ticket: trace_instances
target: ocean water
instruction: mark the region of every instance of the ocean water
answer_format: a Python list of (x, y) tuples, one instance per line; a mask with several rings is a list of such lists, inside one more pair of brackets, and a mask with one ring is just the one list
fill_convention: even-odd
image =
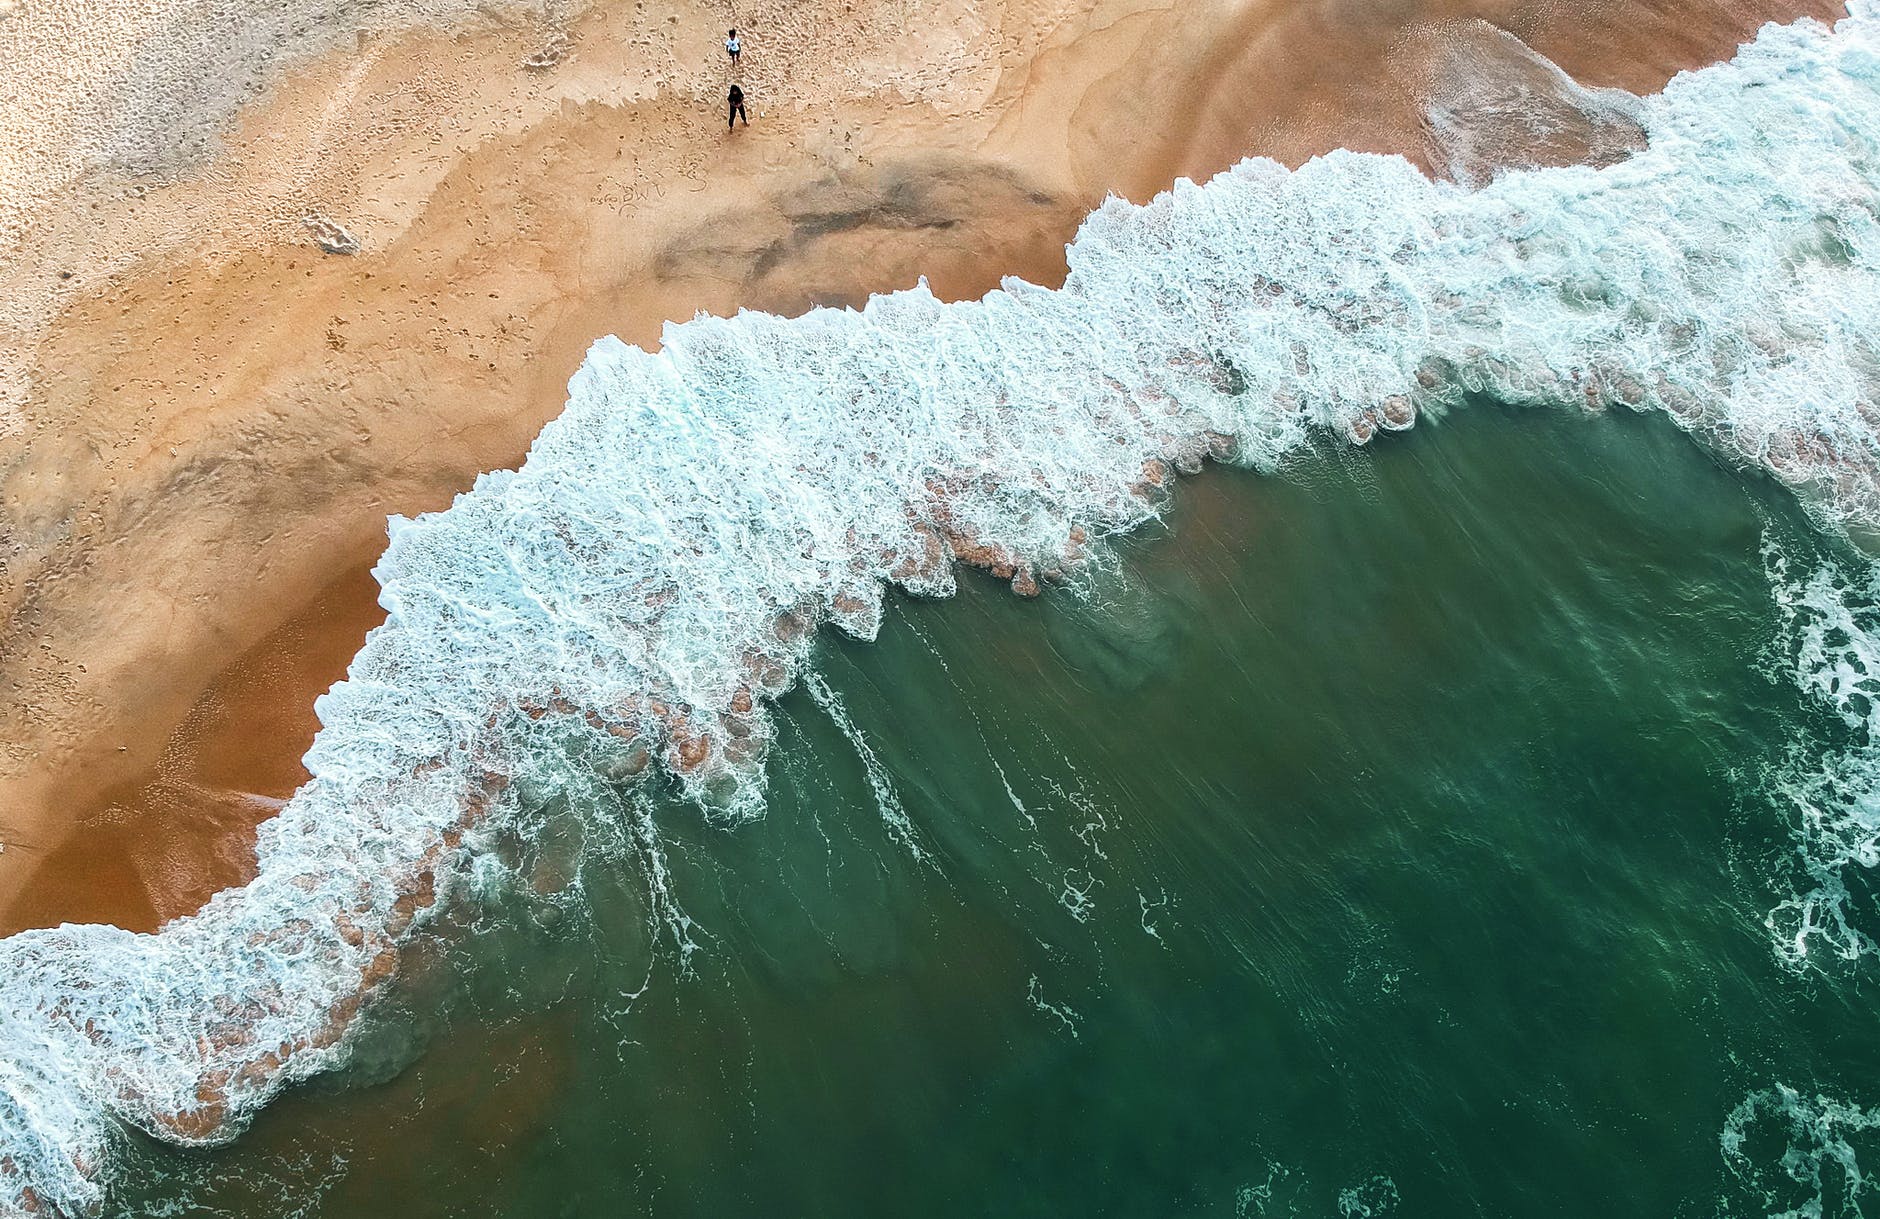
[(1131, 538), (1088, 596), (1019, 600), (989, 578), (968, 578), (950, 603), (897, 599), (874, 644), (821, 639), (807, 680), (779, 701), (767, 816), (732, 828), (709, 826), (675, 788), (551, 793), (496, 850), (511, 866), (436, 928), (411, 979), (374, 1015), (357, 1069), (279, 1100), (227, 1151), (135, 1150), (125, 1212), (215, 1215), (1675, 1215), (1856, 1214), (1879, 1193), (1880, 1051), (1872, 1034), (1871, 961), (1789, 960), (1770, 914), (1816, 887), (1801, 862), (1790, 772), (1859, 735), (1788, 673), (1806, 646), (1783, 601), (1860, 558), (1819, 537), (1786, 490), (1724, 469), (1663, 420), (1477, 407), (1361, 452), (1321, 445), (1272, 478), (1222, 471), (1185, 484), (1166, 526)]
[(916, 290), (791, 320), (753, 313), (672, 327), (656, 356), (601, 339), (521, 469), (487, 475), (446, 512), (394, 522), (378, 574), (388, 618), (325, 698), (307, 784), (259, 835), (257, 879), (152, 935), (67, 926), (0, 941), (0, 1208), (133, 1213), (279, 1213), (285, 1197), (340, 1209), (826, 1213), (839, 1210), (1449, 1212), (1854, 1213), (1867, 1187), (1859, 1152), (1880, 1125), (1860, 995), (1873, 954), (1872, 869), (1880, 855), (1880, 587), (1868, 557), (1880, 515), (1880, 23), (1862, 6), (1838, 26), (1771, 27), (1737, 56), (1636, 105), (1648, 147), (1614, 166), (1509, 173), (1475, 189), (1429, 182), (1400, 159), (1335, 153), (1292, 173), (1264, 160), (1088, 218), (1060, 292), (1019, 283), (959, 305)]

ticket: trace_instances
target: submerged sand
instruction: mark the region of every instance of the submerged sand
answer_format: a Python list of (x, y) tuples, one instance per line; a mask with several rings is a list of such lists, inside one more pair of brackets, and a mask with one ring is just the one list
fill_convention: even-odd
[(513, 10), (440, 4), (374, 9), (373, 25), (321, 7), (32, 6), (0, 18), (0, 79), (44, 103), (6, 119), (10, 159), (0, 161), (0, 351), (0, 495), (6, 510), (0, 593), (0, 933), (73, 919), (151, 928), (246, 875), (254, 825), (300, 782), (315, 696), (338, 677), (376, 615), (367, 568), (382, 544), (384, 515), (438, 509), (482, 470), (513, 464), (563, 401), (565, 382), (597, 335), (655, 344), (662, 322), (695, 313), (853, 304), (926, 275), (942, 296), (977, 296), (1007, 273), (1055, 284), (1075, 224), (1108, 192), (1136, 198), (1259, 152), (1294, 163), (1336, 146), (1402, 153), (1432, 171), (1470, 179), (1502, 165), (1612, 158), (1637, 139), (1621, 101), (1586, 89), (1655, 90), (1675, 71), (1723, 58), (1764, 20), (1837, 14), (1818, 0), (1614, 0), (1569, 13), (1546, 3), (1093, 3), (1081, 0), (739, 6), (752, 126), (727, 136), (723, 124), (725, 6), (662, 1)]

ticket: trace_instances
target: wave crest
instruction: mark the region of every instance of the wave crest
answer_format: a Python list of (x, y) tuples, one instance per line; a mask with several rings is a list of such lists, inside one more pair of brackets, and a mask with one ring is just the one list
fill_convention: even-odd
[(229, 1139), (280, 1088), (341, 1062), (361, 1007), (397, 970), (402, 942), (436, 909), (484, 830), (573, 767), (623, 782), (657, 769), (719, 816), (751, 816), (761, 809), (770, 699), (797, 680), (821, 623), (871, 639), (889, 586), (927, 597), (951, 592), (956, 562), (983, 568), (1025, 594), (1074, 575), (1108, 536), (1158, 515), (1172, 477), (1214, 458), (1270, 471), (1321, 435), (1362, 443), (1485, 393), (1514, 404), (1664, 410), (1720, 452), (1802, 487), (1823, 517), (1865, 528), (1880, 522), (1879, 360), (1869, 338), (1880, 301), (1880, 65), (1874, 26), (1864, 8), (1837, 27), (1770, 27), (1732, 63), (1681, 77), (1639, 108), (1647, 148), (1611, 167), (1511, 172), (1476, 190), (1428, 181), (1401, 159), (1337, 153), (1294, 171), (1250, 160), (1202, 187), (1185, 182), (1143, 207), (1110, 201), (1080, 229), (1062, 291), (1009, 282), (980, 301), (944, 305), (922, 288), (792, 320), (752, 313), (670, 327), (659, 355), (602, 339), (571, 383), (569, 403), (517, 471), (486, 475), (446, 512), (394, 523), (378, 574), (388, 618), (318, 708), (323, 728), (307, 760), (313, 777), (259, 836), (257, 879), (149, 936), (92, 926), (28, 932), (0, 942), (0, 1211), (99, 1206), (115, 1122), (189, 1144)]

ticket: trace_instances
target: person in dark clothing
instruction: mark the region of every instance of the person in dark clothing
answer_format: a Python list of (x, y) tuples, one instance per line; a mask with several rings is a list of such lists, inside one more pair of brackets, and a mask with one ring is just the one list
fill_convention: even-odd
[(730, 86), (728, 97), (728, 128), (735, 128), (737, 118), (742, 118), (748, 128), (748, 116), (745, 111), (744, 96), (740, 87), (735, 83)]

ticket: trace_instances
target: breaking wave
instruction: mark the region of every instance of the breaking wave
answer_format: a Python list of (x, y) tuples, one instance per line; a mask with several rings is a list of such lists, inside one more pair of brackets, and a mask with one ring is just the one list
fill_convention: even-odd
[(600, 340), (520, 470), (486, 475), (446, 512), (394, 523), (378, 573), (388, 617), (318, 708), (323, 728), (307, 760), (312, 778), (258, 837), (256, 880), (149, 936), (94, 925), (25, 932), (0, 944), (0, 1212), (99, 1207), (122, 1124), (186, 1145), (229, 1139), (282, 1087), (343, 1063), (358, 1017), (493, 828), (572, 775), (624, 783), (661, 773), (716, 817), (750, 817), (762, 808), (770, 699), (799, 678), (821, 623), (871, 639), (889, 586), (925, 597), (952, 592), (957, 562), (986, 569), (1024, 595), (1076, 575), (1109, 536), (1160, 514), (1172, 476), (1216, 459), (1270, 471), (1320, 437), (1362, 443), (1483, 394), (1520, 405), (1663, 410), (1720, 454), (1794, 484), (1823, 519), (1864, 530), (1880, 522), (1880, 359), (1868, 337), (1880, 312), (1880, 30), (1864, 7), (1838, 26), (1770, 27), (1733, 62), (1681, 77), (1637, 111), (1648, 148), (1611, 167), (1510, 172), (1477, 190), (1428, 181), (1401, 159), (1338, 153), (1296, 170), (1249, 160), (1203, 187), (1184, 182), (1144, 207), (1109, 202), (1081, 227), (1062, 291), (1010, 281), (981, 301), (943, 305), (922, 288), (792, 320), (752, 313), (670, 327), (659, 355)]

